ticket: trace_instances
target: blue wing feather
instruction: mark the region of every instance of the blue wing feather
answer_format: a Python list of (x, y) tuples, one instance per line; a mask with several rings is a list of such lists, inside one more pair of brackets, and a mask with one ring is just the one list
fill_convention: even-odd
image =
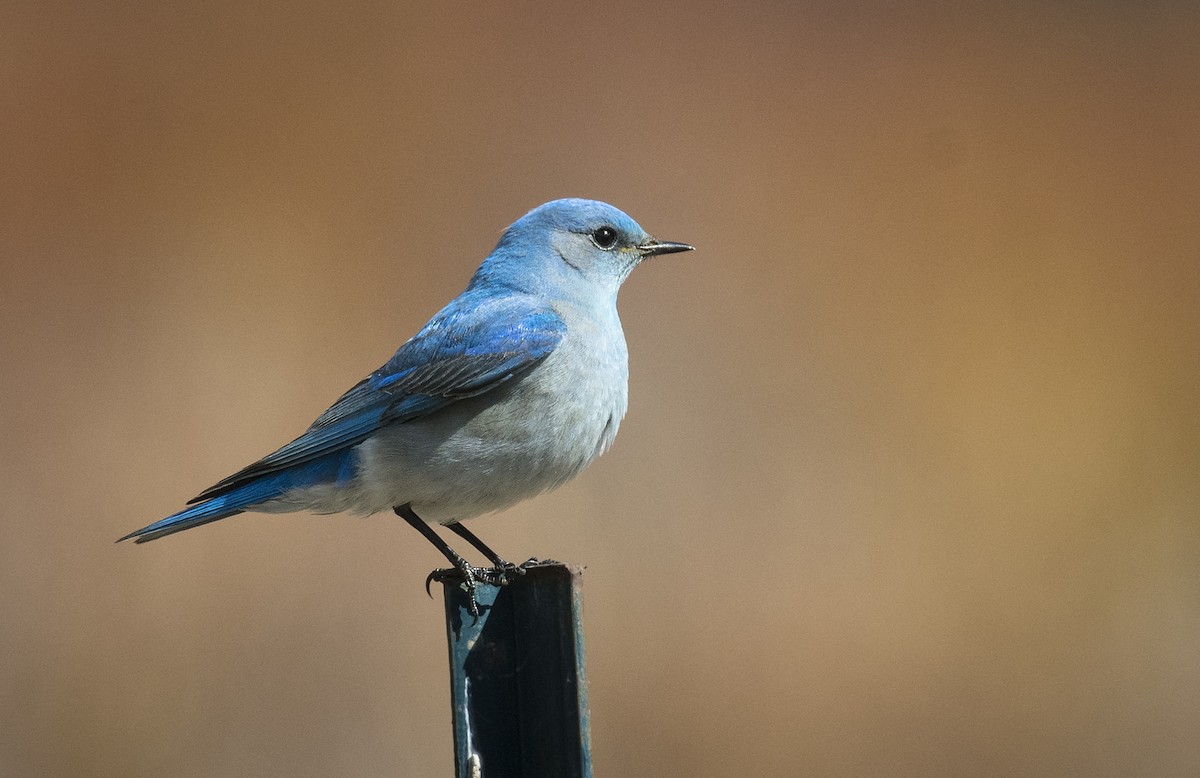
[(229, 494), (268, 475), (303, 465), (360, 443), (383, 425), (408, 422), (436, 411), (459, 400), (481, 394), (529, 370), (552, 352), (565, 334), (565, 324), (551, 308), (530, 298), (473, 299), (469, 291), (438, 314), (382, 367), (349, 390), (314, 422), (305, 434), (266, 457), (210, 487), (190, 502), (197, 503)]

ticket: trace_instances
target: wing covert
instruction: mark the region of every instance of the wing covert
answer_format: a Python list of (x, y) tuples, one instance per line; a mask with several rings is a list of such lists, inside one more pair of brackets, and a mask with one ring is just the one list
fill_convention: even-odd
[(350, 389), (317, 419), (303, 435), (269, 455), (205, 490), (190, 502), (217, 497), (262, 476), (311, 461), (334, 451), (356, 445), (385, 424), (405, 423), (434, 412), (464, 398), (480, 395), (531, 369), (553, 351), (567, 331), (564, 323), (553, 310), (523, 297), (480, 301), (476, 306), (465, 294), (437, 315), (417, 335), (401, 346), (386, 364)]

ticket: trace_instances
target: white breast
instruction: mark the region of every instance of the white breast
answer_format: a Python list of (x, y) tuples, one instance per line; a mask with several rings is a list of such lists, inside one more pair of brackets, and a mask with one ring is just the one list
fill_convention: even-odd
[(627, 350), (614, 307), (609, 321), (597, 324), (594, 317), (570, 317), (564, 312), (569, 331), (554, 352), (529, 373), (482, 396), (465, 400), (423, 419), (385, 429), (359, 446), (359, 476), (351, 489), (353, 496), (344, 495), (332, 509), (372, 514), (407, 502), (425, 520), (447, 524), (504, 508), (569, 481), (611, 445), (627, 407)]

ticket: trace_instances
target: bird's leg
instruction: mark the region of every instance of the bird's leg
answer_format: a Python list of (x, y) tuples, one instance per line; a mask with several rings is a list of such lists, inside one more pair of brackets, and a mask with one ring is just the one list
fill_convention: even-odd
[(502, 558), (475, 535), (459, 522), (447, 525), (450, 530), (464, 539), (480, 552), (493, 564), (495, 569), (505, 576), (507, 582), (507, 573), (525, 574), (525, 566), (529, 564), (528, 562), (523, 565), (517, 565)]
[[(395, 507), (394, 512), (417, 530), (444, 555), (462, 577), (468, 594), (468, 611), (476, 618), (481, 614), (475, 594), (477, 583), (481, 582), (493, 585), (503, 585), (507, 580), (504, 571), (499, 569), (480, 568), (472, 565), (440, 538), (432, 528), (413, 511), (408, 503)], [(438, 575), (450, 572), (449, 570), (435, 570), (426, 578), (426, 589), (428, 594), (431, 581)]]

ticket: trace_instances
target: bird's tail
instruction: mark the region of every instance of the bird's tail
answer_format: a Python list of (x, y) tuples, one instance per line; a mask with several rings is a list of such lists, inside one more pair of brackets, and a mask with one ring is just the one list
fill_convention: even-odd
[(354, 476), (357, 458), (353, 449), (346, 449), (299, 465), (266, 471), (240, 483), (233, 482), (225, 486), (225, 482), (207, 490), (194, 500), (195, 504), (176, 513), (122, 537), (117, 542), (132, 539), (138, 544), (228, 517), (254, 508), (295, 490), (328, 483), (345, 485)]
[(279, 496), (287, 489), (288, 485), (277, 477), (260, 479), (221, 495), (196, 504), (120, 538), (117, 542), (134, 539), (136, 543), (142, 543), (241, 513), (254, 506)]

